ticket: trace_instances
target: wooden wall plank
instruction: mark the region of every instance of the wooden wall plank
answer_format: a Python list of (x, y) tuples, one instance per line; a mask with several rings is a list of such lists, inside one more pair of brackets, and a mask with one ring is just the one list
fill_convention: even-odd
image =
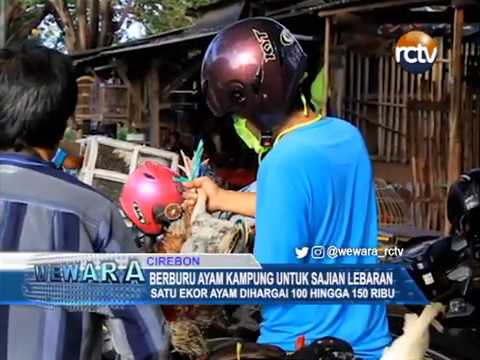
[[(448, 173), (448, 183), (451, 184), (457, 179), (461, 169), (461, 134), (460, 129), (462, 89), (462, 74), (461, 49), (464, 20), (464, 9), (458, 6), (454, 11), (453, 39), (452, 48), (452, 53), (450, 66), (451, 82), (450, 96), (449, 135), (449, 150)], [(448, 232), (447, 227), (443, 231)]]
[(149, 110), (150, 118), (149, 124), (150, 128), (150, 146), (157, 147), (160, 145), (160, 96), (159, 67), (159, 62), (155, 60), (150, 64), (150, 67), (147, 77), (148, 95)]
[[(357, 114), (361, 114), (361, 107), (360, 102), (361, 104), (362, 86), (362, 79), (365, 75), (362, 71), (362, 62), (363, 58), (359, 55), (358, 55), (354, 58), (356, 58), (356, 62), (355, 66), (356, 70), (354, 79), (355, 79), (356, 90), (355, 97), (355, 113)], [(357, 120), (357, 126), (362, 132), (363, 128), (363, 125), (364, 121), (362, 121), (362, 119), (357, 116), (356, 118)]]
[(350, 120), (356, 124), (357, 125), (359, 124), (358, 123), (353, 114), (354, 112), (354, 86), (355, 76), (354, 72), (355, 58), (355, 54), (352, 52), (349, 53), (348, 66), (349, 64), (348, 79), (349, 84), (348, 93), (348, 97), (349, 105), (348, 107)]
[[(385, 77), (384, 66), (385, 60), (384, 56), (380, 56), (379, 59), (378, 85), (378, 121), (380, 125), (384, 125), (384, 108), (383, 104), (384, 100), (384, 87)], [(384, 143), (385, 131), (383, 127), (379, 127), (378, 130), (377, 142), (378, 154), (379, 159), (384, 160)]]
[[(401, 133), (401, 125), (400, 114), (401, 110), (400, 106), (396, 106), (395, 109), (394, 120), (394, 124), (393, 126), (396, 131), (394, 135), (393, 150), (393, 159), (397, 162), (401, 161), (400, 149)], [(397, 105), (401, 105), (400, 94), (401, 96), (402, 75), (403, 69), (396, 63), (394, 70), (396, 73), (396, 77), (395, 94), (393, 102)]]

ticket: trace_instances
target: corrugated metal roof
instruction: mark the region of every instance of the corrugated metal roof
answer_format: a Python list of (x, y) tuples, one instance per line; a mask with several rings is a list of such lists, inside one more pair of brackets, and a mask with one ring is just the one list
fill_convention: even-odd
[(169, 36), (182, 33), (186, 30), (190, 29), (190, 27), (180, 28), (171, 30), (166, 32), (159, 33), (139, 39), (130, 41), (123, 43), (106, 47), (103, 47), (92, 49), (87, 50), (70, 55), (73, 59), (88, 57), (102, 52), (108, 50), (119, 49), (148, 43), (158, 41), (156, 40), (162, 39)]
[[(155, 35), (142, 39), (110, 47), (91, 50), (73, 55), (76, 64), (83, 64), (91, 61), (132, 52), (147, 50), (179, 43), (183, 42), (196, 41), (211, 37), (216, 33), (227, 25), (232, 23), (244, 16), (243, 12), (246, 4), (246, 0), (235, 1), (233, 0), (225, 0), (206, 7), (200, 11), (202, 14), (195, 24), (190, 27), (175, 30)], [(380, 4), (386, 2), (381, 0), (312, 0), (298, 1), (292, 0), (296, 3), (290, 6), (278, 8), (278, 4), (283, 2), (283, 0), (260, 0), (251, 2), (267, 6), (266, 16), (277, 18), (283, 18), (297, 16), (307, 13), (314, 14), (322, 10), (339, 9), (352, 6), (375, 4)], [(405, 0), (405, 4), (416, 2), (422, 2), (426, 4), (430, 4), (442, 2), (446, 2), (448, 0)]]
[(203, 12), (201, 16), (194, 23), (191, 28), (191, 32), (205, 31), (222, 28), (236, 21), (241, 18), (246, 2), (245, 0), (238, 1), (222, 2), (216, 3), (217, 7), (212, 7), (208, 10)]
[(152, 49), (175, 44), (181, 42), (185, 42), (197, 40), (204, 38), (212, 37), (217, 31), (209, 31), (211, 32), (206, 32), (194, 34), (187, 33), (176, 36), (170, 36), (154, 42), (149, 42), (142, 44), (116, 48), (108, 48), (93, 54), (76, 55), (74, 62), (77, 66), (86, 63), (103, 58), (107, 58), (137, 51)]
[(340, 7), (348, 5), (358, 4), (372, 2), (367, 0), (305, 0), (294, 5), (280, 9), (273, 10), (267, 13), (268, 16), (273, 16), (288, 12), (295, 13), (299, 11), (311, 11), (323, 9), (333, 7)]
[[(326, 10), (342, 9), (349, 7), (356, 7), (372, 5), (382, 6), (382, 2), (386, 6), (394, 6), (394, 4), (388, 4), (388, 1), (382, 0), (305, 0), (291, 6), (267, 12), (267, 16), (281, 18), (301, 15), (307, 13), (314, 13)], [(402, 2), (399, 0), (395, 6), (408, 6), (412, 3), (426, 4), (424, 5), (443, 3), (450, 3), (450, 0), (405, 0)]]

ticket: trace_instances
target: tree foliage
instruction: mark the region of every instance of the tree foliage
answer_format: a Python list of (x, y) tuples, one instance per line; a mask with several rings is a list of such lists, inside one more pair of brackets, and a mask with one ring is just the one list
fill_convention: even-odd
[(44, 32), (48, 32), (52, 24), (58, 25), (59, 38), (69, 53), (73, 53), (89, 49), (107, 46), (129, 38), (128, 34), (131, 26), (142, 24), (146, 29), (148, 34), (152, 34), (190, 25), (195, 21), (186, 14), (187, 9), (199, 7), (219, 0), (13, 0), (9, 18), (9, 36), (14, 40), (18, 41), (27, 37), (43, 22), (40, 28)]
[(197, 8), (216, 1), (212, 0), (137, 0), (135, 7), (135, 10), (139, 16), (144, 22), (144, 24), (151, 33), (155, 33), (167, 31), (173, 29), (191, 25), (194, 20), (185, 14), (188, 8)]
[(44, 0), (11, 0), (8, 4), (6, 18), (7, 16), (7, 32), (6, 43), (7, 45), (20, 42), (24, 40), (30, 36), (33, 30), (37, 28), (43, 20), (52, 10)]

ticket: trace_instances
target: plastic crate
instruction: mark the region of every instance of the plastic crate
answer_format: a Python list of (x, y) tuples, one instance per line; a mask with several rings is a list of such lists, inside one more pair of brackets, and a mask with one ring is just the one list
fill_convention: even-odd
[(87, 138), (80, 140), (84, 157), (84, 162), (79, 174), (79, 179), (85, 183), (89, 184), (108, 197), (113, 201), (117, 202), (119, 194), (123, 185), (127, 180), (129, 175), (146, 161), (153, 161), (167, 166), (176, 172), (178, 168), (179, 155), (169, 151), (130, 143), (125, 141), (117, 140), (102, 136), (91, 136)]

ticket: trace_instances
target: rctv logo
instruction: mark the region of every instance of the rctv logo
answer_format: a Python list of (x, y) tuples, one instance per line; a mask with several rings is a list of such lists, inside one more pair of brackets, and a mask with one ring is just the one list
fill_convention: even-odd
[(436, 42), (432, 37), (425, 33), (420, 31), (412, 31), (403, 35), (398, 41), (395, 48), (395, 59), (403, 68), (405, 70), (412, 73), (422, 73), (431, 69), (438, 55), (438, 46)]

